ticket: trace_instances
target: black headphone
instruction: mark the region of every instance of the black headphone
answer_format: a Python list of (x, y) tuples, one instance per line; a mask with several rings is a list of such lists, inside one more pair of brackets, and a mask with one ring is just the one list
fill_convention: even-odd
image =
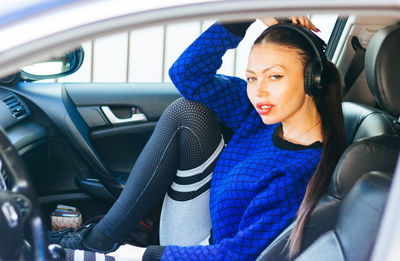
[(291, 30), (296, 32), (302, 36), (309, 44), (309, 46), (313, 49), (314, 53), (314, 57), (311, 57), (307, 62), (304, 71), (304, 85), (305, 93), (312, 96), (319, 96), (325, 92), (328, 76), (326, 68), (327, 60), (326, 56), (324, 52), (326, 48), (326, 43), (321, 39), (309, 30), (302, 26), (289, 23), (280, 23), (269, 27), (266, 32), (273, 28), (283, 28)]

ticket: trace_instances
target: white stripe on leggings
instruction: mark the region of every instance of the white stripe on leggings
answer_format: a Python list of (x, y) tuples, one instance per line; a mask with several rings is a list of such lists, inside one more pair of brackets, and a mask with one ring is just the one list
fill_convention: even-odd
[[(192, 184), (187, 185), (187, 184), (184, 185), (178, 184), (174, 182), (172, 183), (171, 188), (172, 189), (178, 192), (188, 192), (195, 191), (199, 189), (211, 180), (213, 172), (212, 171), (209, 175), (200, 181)], [(196, 173), (192, 174), (195, 175)]]
[(101, 253), (97, 253), (96, 251), (95, 256), (95, 260), (98, 261), (105, 261), (105, 255)]
[[(217, 148), (211, 156), (204, 163), (197, 167), (193, 169), (183, 171), (179, 170), (177, 170), (177, 174), (176, 175), (180, 177), (189, 177), (204, 172), (207, 167), (214, 162), (216, 158), (217, 158), (224, 147), (224, 140), (222, 136), (221, 139), (220, 143)], [(211, 180), (213, 172), (210, 173), (210, 174), (201, 180), (195, 183), (191, 184), (186, 184), (184, 185), (173, 182), (171, 185), (171, 189), (172, 189), (178, 192), (188, 192), (195, 191), (199, 189)]]
[(74, 261), (84, 261), (84, 250), (75, 250), (74, 253)]
[(187, 170), (181, 171), (183, 170), (178, 170), (177, 172), (177, 176), (182, 177), (186, 177), (191, 176), (195, 173), (196, 174), (201, 173), (217, 158), (221, 151), (224, 147), (224, 140), (222, 136), (221, 139), (220, 143), (217, 148), (214, 152), (210, 157), (209, 159), (199, 166), (193, 169)]

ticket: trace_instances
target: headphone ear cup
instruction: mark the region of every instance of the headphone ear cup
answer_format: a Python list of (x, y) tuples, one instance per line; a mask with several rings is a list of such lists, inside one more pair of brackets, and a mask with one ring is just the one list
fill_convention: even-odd
[(321, 73), (322, 75), (321, 67), (319, 62), (313, 59), (308, 62), (307, 63), (304, 70), (304, 85), (305, 93), (312, 96), (318, 95), (322, 92), (321, 79)]

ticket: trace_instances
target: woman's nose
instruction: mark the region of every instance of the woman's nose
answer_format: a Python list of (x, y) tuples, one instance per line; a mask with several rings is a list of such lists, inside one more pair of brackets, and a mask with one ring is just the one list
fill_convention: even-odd
[(263, 96), (268, 95), (267, 86), (266, 82), (263, 80), (261, 81), (259, 81), (256, 87), (256, 95), (261, 96)]

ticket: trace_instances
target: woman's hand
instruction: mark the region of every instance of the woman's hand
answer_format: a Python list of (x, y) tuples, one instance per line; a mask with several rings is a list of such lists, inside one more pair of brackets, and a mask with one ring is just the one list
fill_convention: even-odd
[(269, 27), (271, 26), (279, 23), (278, 20), (273, 17), (267, 17), (265, 18), (260, 18), (260, 19), (265, 25)]
[[(314, 26), (310, 20), (305, 16), (295, 16), (288, 19), (291, 20), (293, 24), (298, 24), (306, 28), (315, 32), (319, 32), (320, 30)], [(260, 18), (261, 21), (268, 27), (279, 23), (280, 18), (271, 17), (267, 17), (265, 18)]]
[(121, 260), (134, 261), (141, 261), (146, 248), (139, 247), (127, 244), (123, 245), (122, 245), (115, 251), (107, 254), (108, 256), (112, 256), (117, 258)]

